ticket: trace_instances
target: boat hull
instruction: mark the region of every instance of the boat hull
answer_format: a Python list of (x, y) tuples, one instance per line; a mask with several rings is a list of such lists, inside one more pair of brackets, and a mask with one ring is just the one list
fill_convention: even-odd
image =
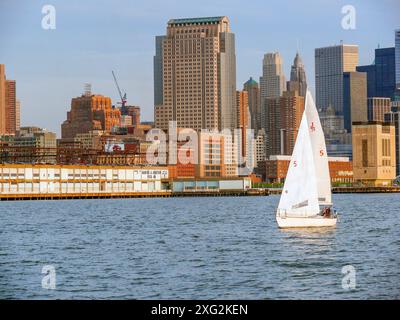
[(306, 228), (310, 227), (314, 228), (319, 227), (335, 227), (337, 222), (337, 217), (327, 218), (323, 218), (322, 216), (310, 217), (284, 217), (276, 216), (276, 218), (279, 228)]

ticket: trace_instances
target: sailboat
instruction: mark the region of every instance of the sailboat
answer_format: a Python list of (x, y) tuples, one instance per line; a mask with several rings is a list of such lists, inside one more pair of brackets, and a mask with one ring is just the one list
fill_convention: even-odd
[(332, 209), (332, 200), (329, 168), (324, 135), (317, 110), (311, 94), (307, 89), (305, 103), (305, 107), (293, 152), (276, 214), (277, 223), (280, 228), (309, 227), (332, 227), (336, 225), (337, 221), (337, 216)]

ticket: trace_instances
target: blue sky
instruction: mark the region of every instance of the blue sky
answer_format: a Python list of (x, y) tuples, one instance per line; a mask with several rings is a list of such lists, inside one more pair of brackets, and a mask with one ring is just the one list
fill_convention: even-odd
[[(256, 0), (249, 1), (237, 0), (203, 0), (199, 1), (169, 0), (126, 1), (122, 0), (107, 1), (103, 0), (47, 0), (43, 1), (29, 0), (0, 0), (0, 63), (6, 64), (6, 78), (17, 80), (17, 95), (21, 102), (21, 125), (37, 125), (59, 133), (61, 122), (65, 120), (71, 98), (82, 94), (84, 82), (91, 83), (93, 92), (110, 96), (115, 104), (118, 96), (110, 70), (116, 71), (120, 85), (127, 93), (129, 103), (142, 106), (142, 120), (153, 120), (153, 71), (154, 37), (165, 33), (167, 21), (172, 18), (227, 15), (230, 20), (232, 31), (236, 34), (237, 80), (238, 89), (252, 75), (257, 81), (260, 75), (263, 53), (277, 51), (283, 55), (285, 72), (289, 77), (289, 70), (298, 47), (305, 64), (309, 85), (314, 87), (314, 48), (337, 44), (342, 40), (346, 43), (359, 44), (360, 64), (370, 64), (373, 59), (373, 51), (377, 46), (386, 47), (394, 45), (394, 29), (400, 27), (400, 0), (347, 0), (343, 1), (327, 0), (306, 0), (302, 1), (280, 0), (276, 1)], [(41, 29), (42, 5), (51, 4), (56, 8), (56, 30), (45, 30)], [(344, 30), (341, 26), (341, 8), (345, 5), (353, 5), (356, 10), (356, 30)]]

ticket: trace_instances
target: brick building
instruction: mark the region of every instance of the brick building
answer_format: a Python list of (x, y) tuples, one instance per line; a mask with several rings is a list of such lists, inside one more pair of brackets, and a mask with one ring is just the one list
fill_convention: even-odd
[(101, 130), (109, 133), (114, 126), (119, 126), (121, 114), (119, 109), (112, 108), (111, 103), (111, 99), (108, 97), (100, 95), (94, 95), (87, 93), (79, 97), (73, 98), (71, 104), (71, 110), (67, 112), (67, 120), (62, 123), (61, 128), (62, 138), (74, 138), (77, 134), (88, 133), (94, 130)]
[[(353, 182), (353, 171), (352, 162), (346, 157), (329, 157), (328, 160), (329, 167), (331, 180), (332, 183), (349, 183)], [(265, 180), (269, 182), (283, 182), (286, 177), (291, 157), (291, 156), (278, 155), (274, 156), (270, 156), (270, 158), (265, 161)]]

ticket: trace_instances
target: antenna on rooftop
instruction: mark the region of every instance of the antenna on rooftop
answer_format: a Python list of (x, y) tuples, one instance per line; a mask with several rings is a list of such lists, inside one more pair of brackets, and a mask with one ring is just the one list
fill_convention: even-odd
[(89, 83), (85, 83), (84, 86), (84, 95), (87, 96), (91, 96), (91, 84)]

